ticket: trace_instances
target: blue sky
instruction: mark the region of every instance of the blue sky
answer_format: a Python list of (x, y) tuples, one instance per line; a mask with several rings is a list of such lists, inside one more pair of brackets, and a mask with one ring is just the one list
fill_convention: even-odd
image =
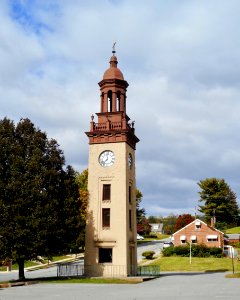
[(175, 1), (154, 0), (146, 1), (140, 0), (122, 1), (26, 0), (12, 1), (2, 0), (0, 4), (1, 27), (0, 32), (0, 118), (6, 116), (17, 122), (23, 117), (29, 118), (52, 138), (56, 138), (65, 154), (66, 161), (80, 171), (87, 167), (88, 155), (88, 140), (84, 133), (88, 130), (91, 114), (99, 111), (99, 89), (98, 84), (108, 66), (113, 41), (117, 41), (116, 49), (120, 68), (129, 84), (127, 95), (127, 111), (131, 119), (135, 120), (136, 134), (141, 140), (137, 147), (137, 185), (144, 195), (143, 204), (149, 215), (157, 215), (179, 214), (187, 212), (193, 213), (198, 203), (198, 181), (210, 177), (224, 178), (239, 198), (240, 192), (240, 143), (238, 139), (240, 107), (240, 56), (239, 52), (240, 36), (239, 17), (240, 5), (238, 0), (205, 0), (199, 1), (191, 0)]

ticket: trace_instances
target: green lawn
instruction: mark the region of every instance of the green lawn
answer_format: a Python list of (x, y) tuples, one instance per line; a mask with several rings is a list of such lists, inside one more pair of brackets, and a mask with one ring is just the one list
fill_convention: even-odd
[(228, 274), (224, 277), (231, 278), (240, 278), (240, 273), (237, 273), (233, 274)]
[(226, 231), (227, 234), (239, 234), (240, 232), (240, 226), (238, 227), (236, 227), (228, 229)]
[[(33, 266), (39, 266), (39, 263), (38, 263), (31, 261), (25, 261), (24, 266), (25, 268)], [(12, 270), (18, 270), (18, 264), (16, 263), (15, 262), (12, 266)], [(0, 269), (0, 271), (6, 271), (7, 269), (7, 267), (5, 266), (1, 266)]]
[[(160, 270), (163, 271), (203, 271), (207, 272), (208, 271), (232, 271), (232, 260), (229, 258), (200, 258), (194, 257), (192, 258), (192, 262), (190, 265), (190, 261), (189, 257), (179, 257), (176, 256), (172, 257), (163, 257), (155, 261), (151, 264), (156, 265), (160, 265)], [(240, 261), (234, 260), (234, 267), (236, 272), (240, 272)]]
[[(87, 283), (94, 284), (136, 284), (142, 282), (141, 278), (135, 277), (137, 278), (100, 278), (102, 277), (94, 278), (79, 278), (75, 277), (75, 278), (70, 277), (66, 278), (56, 277), (50, 277), (46, 278), (28, 279), (27, 280), (28, 282), (35, 281), (33, 282), (42, 283), (61, 284), (70, 283), (74, 283), (83, 284)], [(14, 281), (0, 281), (0, 283), (4, 283), (11, 282), (13, 283), (17, 281), (16, 280), (12, 280)]]
[[(40, 262), (30, 261), (26, 261), (25, 260), (24, 265), (25, 268), (34, 266), (39, 267), (43, 266), (42, 265)], [(71, 260), (72, 258), (73, 257), (69, 256), (63, 255), (65, 256), (56, 256), (52, 257), (52, 258), (51, 262), (55, 262), (61, 260), (67, 259)], [(15, 262), (12, 266), (12, 270), (18, 270), (18, 264), (16, 263)], [(8, 267), (2, 266), (0, 267), (0, 271), (6, 271)], [(43, 263), (46, 264), (48, 263), (48, 260), (46, 259), (44, 259)]]
[(157, 234), (157, 239), (159, 240), (167, 238), (171, 237), (169, 236), (171, 235), (163, 234)]
[(138, 283), (138, 281), (133, 279), (133, 280), (129, 278), (130, 279), (108, 278), (65, 278), (67, 279), (61, 278), (52, 278), (54, 279), (49, 278), (47, 279), (43, 279), (42, 282), (51, 283), (58, 283), (56, 284), (63, 283), (87, 283), (106, 284), (134, 284)]
[[(54, 262), (67, 259), (71, 260), (73, 258), (71, 256), (63, 255), (61, 256), (55, 256), (50, 259), (50, 262)], [(46, 259), (44, 259), (44, 263), (48, 263), (48, 260)]]

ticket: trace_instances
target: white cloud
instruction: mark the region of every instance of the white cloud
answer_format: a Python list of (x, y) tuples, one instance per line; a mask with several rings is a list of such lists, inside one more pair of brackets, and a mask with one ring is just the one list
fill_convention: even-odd
[(23, 23), (23, 19), (13, 18), (10, 12), (10, 1), (0, 1), (0, 17), (3, 25), (0, 29), (0, 118), (6, 116), (17, 121), (22, 117), (28, 117), (51, 137), (57, 139), (66, 156), (67, 163), (72, 164), (80, 171), (87, 166), (88, 142), (84, 132), (88, 131), (91, 114), (99, 111), (99, 88), (97, 84), (107, 68), (113, 42), (117, 40), (117, 54), (120, 68), (129, 84), (127, 103), (128, 114), (136, 123), (136, 134), (141, 140), (137, 147), (137, 178), (138, 188), (144, 193), (143, 203), (150, 215), (157, 211), (161, 215), (193, 211), (198, 199), (198, 181), (207, 177), (216, 177), (225, 178), (235, 192), (240, 193), (240, 188), (238, 183), (240, 162), (238, 153), (239, 143), (237, 136), (239, 130), (240, 68), (238, 12), (240, 5), (237, 1), (173, 1), (102, 1), (36, 1), (27, 8), (31, 21)]

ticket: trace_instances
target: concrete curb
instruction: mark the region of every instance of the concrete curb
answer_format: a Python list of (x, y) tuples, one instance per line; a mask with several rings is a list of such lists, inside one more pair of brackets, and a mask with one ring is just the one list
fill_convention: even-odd
[(38, 281), (27, 281), (25, 282), (15, 282), (9, 283), (11, 282), (5, 283), (0, 283), (0, 288), (6, 288), (13, 287), (22, 286), (26, 286), (39, 283)]

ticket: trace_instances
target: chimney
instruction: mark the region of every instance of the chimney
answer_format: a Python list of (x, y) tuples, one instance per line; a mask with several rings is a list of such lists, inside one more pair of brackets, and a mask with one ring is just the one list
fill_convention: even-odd
[(211, 222), (210, 226), (214, 228), (215, 227), (216, 219), (214, 215), (212, 218), (211, 216)]

